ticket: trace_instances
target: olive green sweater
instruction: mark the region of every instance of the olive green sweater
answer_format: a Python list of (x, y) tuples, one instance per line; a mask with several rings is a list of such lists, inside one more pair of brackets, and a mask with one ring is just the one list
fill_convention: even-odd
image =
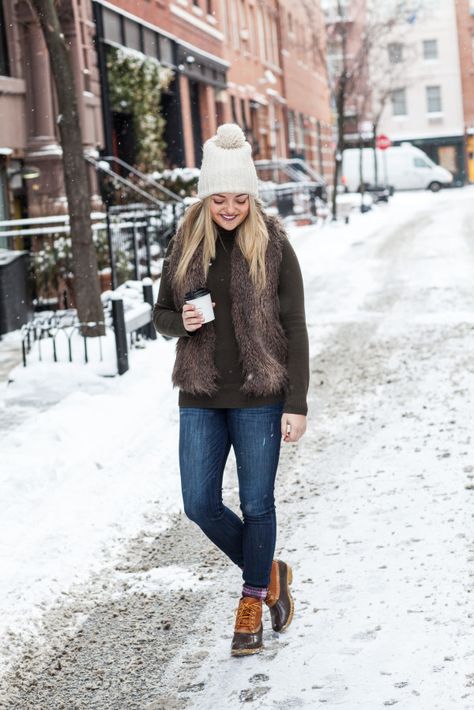
[[(280, 269), (278, 292), (281, 322), (288, 340), (288, 353), (287, 364), (289, 380), (288, 392), (264, 397), (248, 397), (240, 392), (243, 378), (239, 360), (239, 351), (232, 324), (229, 287), (230, 281), (230, 256), (236, 230), (229, 231), (219, 228), (219, 238), (216, 244), (216, 257), (209, 269), (207, 284), (215, 304), (215, 326), (216, 336), (215, 363), (220, 376), (219, 391), (213, 396), (195, 395), (179, 390), (179, 406), (186, 407), (238, 408), (258, 406), (284, 401), (284, 412), (306, 415), (307, 411), (306, 397), (309, 383), (309, 356), (308, 339), (305, 319), (303, 283), (297, 256), (287, 239), (284, 244)], [(173, 337), (193, 337), (184, 327), (181, 312), (177, 312), (174, 305), (167, 260), (172, 242), (170, 242), (164, 261), (158, 296), (154, 309), (154, 323), (158, 333)]]

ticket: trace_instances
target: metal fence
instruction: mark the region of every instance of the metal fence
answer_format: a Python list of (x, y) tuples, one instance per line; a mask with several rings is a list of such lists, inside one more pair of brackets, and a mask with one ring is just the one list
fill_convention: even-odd
[[(123, 298), (116, 294), (106, 299), (103, 305), (104, 321), (84, 324), (79, 321), (75, 309), (37, 313), (30, 322), (21, 327), (21, 338), (23, 366), (27, 366), (29, 358), (34, 357), (40, 362), (60, 362), (103, 363), (111, 353), (109, 334), (113, 334), (113, 353), (118, 374), (122, 376), (129, 368), (128, 352), (144, 339), (156, 339), (157, 335), (153, 322), (153, 293), (151, 280), (146, 278), (142, 282), (142, 299), (125, 309)], [(101, 326), (104, 331), (104, 335), (91, 336), (84, 333), (95, 326)]]
[[(163, 203), (159, 208), (139, 204), (108, 208), (106, 212), (95, 212), (91, 214), (93, 235), (97, 256), (102, 291), (116, 288), (130, 278), (138, 280), (146, 276), (158, 276), (161, 271), (161, 260), (167, 245), (176, 228), (179, 219), (184, 211), (184, 203)], [(68, 214), (17, 220), (0, 221), (0, 236), (6, 240), (11, 248), (24, 249), (30, 252), (30, 286), (36, 311), (57, 308), (66, 309), (74, 305), (74, 285), (69, 218)]]
[(110, 207), (105, 216), (105, 227), (111, 274), (111, 288), (115, 288), (129, 278), (140, 279), (145, 276), (151, 277), (159, 275), (160, 271), (159, 261), (162, 257), (170, 239), (176, 229), (177, 223), (184, 211), (184, 205), (180, 203), (170, 203), (159, 209), (144, 208), (140, 205), (130, 205), (122, 207)]

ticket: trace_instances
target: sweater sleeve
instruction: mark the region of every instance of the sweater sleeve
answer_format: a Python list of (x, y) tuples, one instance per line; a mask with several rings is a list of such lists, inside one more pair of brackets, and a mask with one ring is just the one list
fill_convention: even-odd
[(284, 406), (284, 412), (307, 415), (307, 393), (309, 385), (309, 347), (305, 316), (303, 280), (298, 260), (294, 250), (289, 241), (285, 240), (283, 248), (278, 291), (281, 321), (288, 340), (288, 357), (287, 362), (289, 381), (289, 387)]
[(193, 336), (191, 332), (186, 331), (183, 324), (181, 312), (175, 310), (169, 272), (169, 257), (173, 243), (173, 238), (169, 244), (164, 258), (158, 296), (153, 312), (153, 320), (156, 330), (163, 335), (173, 337), (187, 337)]

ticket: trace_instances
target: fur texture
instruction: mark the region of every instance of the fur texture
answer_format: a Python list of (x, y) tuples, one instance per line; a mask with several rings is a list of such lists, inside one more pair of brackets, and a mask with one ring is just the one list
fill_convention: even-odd
[[(240, 249), (234, 244), (231, 255), (231, 273), (230, 290), (232, 319), (244, 378), (242, 392), (249, 396), (266, 396), (287, 390), (288, 378), (286, 365), (287, 353), (287, 340), (279, 317), (278, 284), (283, 244), (287, 236), (280, 221), (277, 217), (265, 216), (269, 237), (265, 260), (266, 264), (267, 285), (259, 294), (252, 283), (247, 263)], [(186, 392), (196, 395), (212, 395), (217, 392), (219, 375), (214, 363), (215, 335), (214, 323), (211, 322), (190, 337), (179, 338), (177, 345), (175, 365), (172, 376), (173, 384)], [(206, 285), (202, 265), (202, 245), (196, 252), (183, 283), (178, 290), (173, 284), (173, 295), (176, 309), (180, 311), (184, 303), (184, 293)], [(175, 273), (182, 249), (180, 230), (178, 228), (169, 263), (171, 277)]]

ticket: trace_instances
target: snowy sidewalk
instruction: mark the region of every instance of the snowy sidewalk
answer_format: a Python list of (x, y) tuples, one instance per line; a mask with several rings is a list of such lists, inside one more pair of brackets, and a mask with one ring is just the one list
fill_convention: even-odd
[[(285, 635), (273, 634), (266, 616), (264, 652), (256, 658), (229, 658), (229, 647), (240, 578), (185, 519), (172, 517), (181, 508), (175, 450), (177, 416), (175, 398), (167, 381), (174, 345), (158, 342), (141, 354), (130, 373), (119, 381), (77, 380), (76, 392), (10, 431), (2, 441), (7, 468), (1, 479), (1, 495), (8, 505), (0, 531), (4, 548), (2, 564), (9, 573), (0, 586), (1, 605), (14, 636), (3, 635), (4, 664), (8, 664), (31, 633), (43, 633), (48, 609), (75, 584), (68, 630), (44, 637), (45, 662), (38, 647), (34, 661), (23, 658), (3, 687), (3, 698), (16, 697), (20, 707), (127, 709), (238, 707), (249, 702), (260, 708), (325, 707), (372, 710), (398, 704), (404, 710), (468, 710), (474, 706), (472, 664), (473, 634), (470, 601), (473, 555), (471, 539), (474, 454), (471, 440), (474, 327), (474, 279), (473, 190), (465, 189), (434, 196), (422, 193), (397, 196), (387, 209), (356, 219), (348, 228), (296, 229), (293, 239), (304, 271), (313, 364), (308, 435), (295, 447), (283, 447), (277, 494), (279, 522), (278, 553), (294, 566), (295, 620)], [(16, 386), (20, 400), (35, 391), (34, 375), (30, 382), (19, 377)], [(226, 478), (225, 495), (236, 502), (233, 464)], [(223, 594), (208, 596), (209, 585), (222, 587)], [(132, 538), (122, 567), (116, 562)], [(91, 678), (86, 689), (83, 680), (88, 667)], [(153, 608), (161, 620), (155, 626)]]

